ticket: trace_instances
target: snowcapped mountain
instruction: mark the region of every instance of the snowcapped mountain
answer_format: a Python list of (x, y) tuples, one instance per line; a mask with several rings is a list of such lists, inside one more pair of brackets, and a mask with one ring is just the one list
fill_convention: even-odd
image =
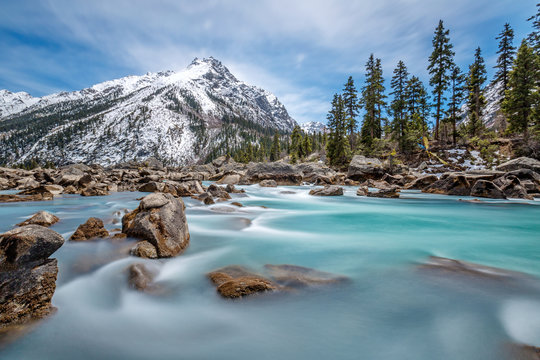
[(131, 160), (143, 160), (152, 155), (170, 165), (180, 165), (203, 162), (209, 158), (226, 153), (227, 149), (234, 149), (247, 140), (252, 141), (262, 134), (273, 134), (276, 130), (289, 133), (296, 124), (285, 108), (273, 94), (240, 81), (219, 61), (213, 58), (195, 60), (182, 72), (169, 71), (136, 76), (131, 76), (98, 84), (80, 91), (59, 93), (36, 98), (26, 93), (13, 93), (0, 89), (0, 163), (14, 164), (36, 158), (42, 161), (50, 161), (60, 164), (76, 162), (97, 163), (108, 165)]
[(315, 122), (311, 121), (313, 122), (308, 122), (300, 124), (301, 130), (308, 134), (310, 134), (322, 133), (326, 132), (326, 125), (320, 122)]
[[(482, 119), (485, 126), (489, 129), (499, 129), (501, 125), (504, 120), (504, 116), (502, 115), (501, 110), (500, 103), (502, 98), (501, 94), (503, 83), (499, 82), (497, 83), (491, 83), (487, 85), (484, 91), (484, 96), (486, 101), (486, 105), (483, 111)], [(468, 118), (467, 114), (468, 108), (465, 103), (461, 108), (461, 116), (462, 120), (459, 123), (468, 122)]]
[(0, 90), (0, 119), (21, 111), (30, 106), (38, 102), (39, 98), (32, 97), (31, 95), (25, 92), (21, 92), (13, 93), (9, 91), (5, 90)]

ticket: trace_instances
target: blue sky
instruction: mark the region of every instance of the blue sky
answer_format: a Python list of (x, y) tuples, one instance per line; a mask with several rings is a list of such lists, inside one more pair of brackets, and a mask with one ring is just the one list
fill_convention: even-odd
[(427, 82), (427, 59), (431, 51), (431, 38), (439, 19), (443, 19), (454, 44), (458, 64), (465, 69), (472, 60), (474, 49), (481, 46), (492, 77), (496, 57), (497, 35), (508, 21), (516, 32), (516, 46), (530, 30), (527, 18), (535, 13), (535, 0), (342, 0), (242, 0), (147, 0), (54, 0), (44, 1), (16, 0), (0, 0), (0, 89), (28, 92), (36, 97), (55, 92), (78, 90), (100, 82), (129, 75), (172, 69), (181, 70), (196, 57), (213, 56), (223, 62), (239, 79), (264, 88), (276, 94), (297, 121), (324, 121), (333, 94), (341, 90), (348, 76), (352, 75), (359, 87), (363, 81), (364, 65), (371, 52), (383, 60), (387, 88), (391, 74), (398, 60), (403, 60), (411, 73)]

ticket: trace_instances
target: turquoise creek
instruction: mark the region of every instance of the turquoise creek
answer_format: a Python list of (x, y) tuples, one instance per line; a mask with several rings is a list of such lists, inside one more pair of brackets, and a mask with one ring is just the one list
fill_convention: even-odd
[[(355, 188), (345, 187), (345, 196), (321, 198), (308, 195), (310, 186), (266, 188), (245, 185), (246, 194), (234, 194), (231, 201), (206, 206), (195, 200), (184, 198), (192, 241), (186, 252), (176, 258), (161, 260), (144, 260), (124, 255), (135, 240), (105, 240), (82, 243), (67, 243), (52, 256), (58, 259), (60, 271), (53, 303), (59, 310), (26, 336), (0, 350), (0, 359), (30, 359), (130, 359), (350, 359), (451, 360), (506, 359), (504, 350), (513, 343), (540, 346), (540, 282), (486, 284), (466, 278), (450, 280), (440, 275), (433, 276), (418, 268), (432, 256), (447, 257), (525, 273), (540, 279), (540, 201), (490, 200), (470, 203), (471, 198), (430, 195), (414, 191), (403, 191), (401, 199), (381, 199), (355, 196)], [(238, 300), (222, 299), (205, 275), (212, 270), (234, 263), (263, 273), (265, 264), (294, 264), (347, 276), (351, 282), (298, 291), (257, 295)], [(92, 216), (101, 218), (109, 230), (120, 227), (124, 209), (134, 209), (143, 193), (122, 193), (101, 197), (59, 196), (54, 201), (0, 204), (0, 231), (4, 232), (39, 210), (49, 210), (62, 220), (51, 227), (67, 239), (80, 223)], [(135, 262), (144, 262), (160, 272), (156, 280), (162, 290), (158, 295), (138, 292), (128, 287), (126, 269)], [(241, 202), (245, 207), (232, 206), (233, 201)]]

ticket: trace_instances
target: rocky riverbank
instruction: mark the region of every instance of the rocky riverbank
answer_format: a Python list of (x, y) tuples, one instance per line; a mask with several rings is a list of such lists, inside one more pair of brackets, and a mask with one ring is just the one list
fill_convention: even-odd
[[(192, 196), (208, 204), (227, 199), (227, 194), (235, 191), (234, 185), (260, 184), (261, 186), (298, 185), (305, 183), (316, 185), (347, 185), (380, 189), (378, 193), (359, 191), (359, 195), (363, 194), (384, 197), (398, 197), (400, 189), (418, 189), (425, 192), (449, 195), (495, 198), (508, 198), (531, 199), (540, 196), (540, 161), (528, 158), (518, 158), (500, 165), (494, 170), (473, 170), (461, 172), (447, 172), (436, 174), (425, 163), (415, 169), (402, 165), (394, 165), (372, 158), (357, 155), (353, 158), (345, 172), (331, 168), (320, 162), (306, 163), (294, 165), (283, 162), (242, 164), (222, 157), (209, 164), (177, 168), (167, 168), (158, 163), (143, 167), (136, 164), (126, 164), (111, 168), (106, 168), (96, 165), (75, 164), (56, 169), (40, 169), (28, 170), (0, 168), (0, 190), (15, 189), (21, 191), (16, 194), (0, 195), (0, 202), (11, 202), (49, 200), (60, 194), (79, 194), (83, 196), (103, 196), (116, 191), (136, 191), (165, 193), (177, 197)], [(220, 185), (229, 185), (228, 189), (214, 186), (207, 189), (201, 183), (206, 180), (213, 181)], [(340, 191), (335, 189), (331, 193), (338, 196)], [(313, 195), (330, 193), (315, 191)]]

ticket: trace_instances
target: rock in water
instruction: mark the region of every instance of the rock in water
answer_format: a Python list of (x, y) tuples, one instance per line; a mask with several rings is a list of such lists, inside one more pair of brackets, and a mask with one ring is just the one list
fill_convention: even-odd
[(157, 288), (153, 281), (156, 276), (156, 272), (151, 270), (144, 264), (140, 263), (136, 263), (131, 265), (128, 270), (129, 274), (129, 284), (133, 289), (144, 292), (154, 292)]
[(33, 216), (26, 220), (16, 225), (18, 226), (22, 226), (29, 225), (33, 224), (48, 227), (54, 224), (60, 220), (58, 217), (46, 211), (39, 211), (39, 212), (33, 215)]
[(172, 194), (154, 193), (143, 198), (140, 203), (138, 208), (132, 212), (125, 215), (122, 220), (122, 232), (129, 236), (148, 241), (156, 248), (157, 256), (161, 258), (177, 256), (185, 250), (189, 244), (190, 235), (185, 215), (185, 206), (182, 200), (171, 195)]
[(343, 195), (343, 188), (335, 185), (328, 185), (323, 188), (316, 189), (312, 189), (309, 193), (309, 195), (318, 196), (339, 196)]
[(156, 248), (154, 245), (147, 241), (142, 241), (140, 242), (139, 242), (131, 249), (130, 254), (134, 256), (137, 256), (143, 258), (155, 259), (159, 257), (158, 256)]
[(288, 287), (300, 287), (323, 285), (341, 283), (349, 281), (347, 277), (300, 266), (292, 265), (274, 265), (268, 264), (264, 266), (268, 271), (271, 278), (281, 285)]
[(486, 279), (501, 281), (520, 279), (527, 278), (525, 274), (513, 271), (491, 267), (483, 265), (452, 259), (434, 256), (430, 256), (427, 262), (419, 266), (419, 269), (431, 273), (436, 273), (447, 276), (451, 275), (462, 276), (469, 278)]
[(217, 290), (220, 295), (226, 298), (238, 298), (246, 296), (269, 291), (273, 291), (277, 289), (277, 285), (271, 281), (240, 266), (232, 265), (216, 270), (207, 275), (210, 280), (217, 286)]
[(56, 259), (46, 259), (23, 265), (10, 271), (0, 271), (0, 287), (2, 290), (0, 294), (0, 328), (13, 324), (21, 323), (29, 320), (38, 319), (48, 315), (51, 310), (51, 300), (56, 288), (56, 281), (58, 270)]
[(277, 187), (277, 182), (274, 180), (263, 180), (258, 184), (262, 187)]
[(12, 230), (0, 235), (0, 329), (5, 328), (9, 334), (9, 326), (21, 324), (31, 320), (39, 319), (49, 314), (51, 310), (51, 300), (55, 290), (58, 270), (56, 259), (47, 258), (65, 243), (63, 237), (56, 232), (45, 227), (37, 225), (27, 225)]
[(19, 265), (47, 258), (63, 245), (64, 241), (63, 237), (55, 231), (39, 225), (27, 225), (9, 231), (0, 235), (0, 264), (9, 265)]
[(91, 217), (85, 223), (80, 225), (75, 232), (70, 238), (70, 241), (84, 241), (97, 238), (104, 238), (109, 236), (109, 233), (104, 227), (103, 221), (99, 218)]

